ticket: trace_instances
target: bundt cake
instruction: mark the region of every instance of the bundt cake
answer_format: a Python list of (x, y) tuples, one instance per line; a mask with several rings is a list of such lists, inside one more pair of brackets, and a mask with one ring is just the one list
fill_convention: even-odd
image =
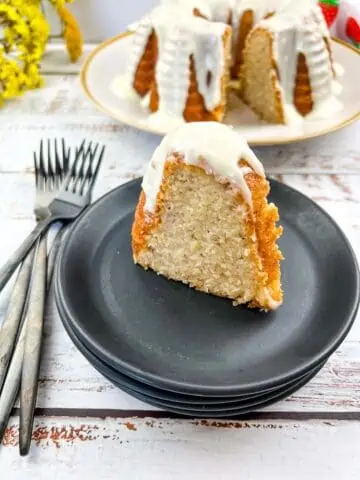
[(299, 116), (311, 118), (324, 118), (341, 110), (341, 104), (336, 98), (335, 70), (333, 66), (329, 35), (320, 7), (310, 1), (288, 2), (288, 6), (281, 8), (268, 18), (257, 23), (248, 35), (241, 59), (242, 63), (239, 70), (241, 81), (241, 95), (244, 101), (264, 120), (277, 123), (289, 123), (292, 119), (297, 120)]
[[(144, 20), (135, 33), (133, 54), (130, 69), (130, 77), (133, 78), (132, 86), (137, 94), (142, 98), (142, 103), (148, 107), (151, 112), (156, 113), (153, 118), (160, 124), (163, 118), (167, 125), (170, 121), (175, 125), (180, 122), (206, 120), (222, 121), (225, 113), (231, 56), (231, 27), (217, 22), (209, 22), (200, 16), (202, 11), (196, 8), (196, 1), (190, 14), (182, 19), (176, 16), (177, 7), (161, 6), (156, 9)], [(184, 15), (181, 7), (179, 15)]]
[(305, 118), (323, 118), (341, 109), (342, 105), (338, 100), (339, 86), (335, 80), (335, 69), (333, 64), (329, 32), (317, 0), (162, 0), (161, 4), (140, 21), (133, 35), (133, 49), (125, 83), (128, 88), (117, 88), (117, 95), (129, 94), (141, 101), (151, 116), (151, 121), (173, 126), (192, 121), (222, 121), (225, 117), (229, 90), (236, 88), (238, 96), (259, 116), (266, 121), (276, 123), (289, 123)]
[(235, 305), (244, 304), (266, 310), (276, 309), (283, 301), (280, 280), (280, 262), (282, 255), (276, 243), (283, 230), (275, 225), (279, 218), (276, 206), (267, 202), (269, 184), (265, 177), (262, 165), (243, 139), (228, 126), (215, 122), (191, 122), (183, 125), (164, 138), (154, 153), (145, 175), (132, 229), (132, 247), (134, 261), (145, 269), (149, 268), (170, 279), (180, 281), (202, 292), (232, 299)]

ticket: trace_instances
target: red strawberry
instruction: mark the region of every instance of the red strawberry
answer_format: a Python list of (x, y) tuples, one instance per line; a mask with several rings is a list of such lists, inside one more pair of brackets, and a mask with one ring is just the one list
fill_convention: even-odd
[(349, 17), (346, 24), (346, 34), (355, 44), (356, 45), (360, 43), (360, 27), (358, 23), (355, 18), (351, 17)]
[(329, 28), (331, 27), (335, 20), (337, 16), (339, 8), (337, 4), (323, 3), (322, 2), (319, 4), (323, 14), (328, 27)]

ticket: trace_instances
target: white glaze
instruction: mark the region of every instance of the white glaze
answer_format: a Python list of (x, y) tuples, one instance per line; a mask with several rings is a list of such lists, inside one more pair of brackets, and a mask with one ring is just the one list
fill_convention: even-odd
[[(143, 179), (142, 186), (146, 199), (144, 210), (152, 213), (155, 209), (157, 196), (161, 185), (165, 163), (173, 153), (181, 154), (186, 164), (200, 166), (209, 174), (213, 174), (221, 180), (226, 180), (235, 185), (241, 192), (245, 201), (252, 207), (252, 197), (244, 176), (252, 170), (264, 178), (264, 170), (261, 163), (249, 147), (245, 139), (233, 131), (231, 127), (215, 122), (195, 122), (185, 124), (165, 137), (155, 151)], [(239, 160), (245, 159), (249, 166), (239, 166)]]
[(230, 15), (233, 9), (236, 0), (161, 0), (162, 5), (168, 5), (186, 8), (190, 5), (192, 9), (196, 8), (201, 14), (210, 20), (217, 22), (228, 23)]
[(132, 86), (139, 60), (142, 56), (144, 52), (150, 35), (152, 31), (152, 27), (151, 16), (147, 15), (142, 19), (137, 27), (133, 40), (132, 45), (132, 49), (130, 53), (127, 74), (126, 73), (127, 82), (129, 85), (129, 91), (133, 90)]
[(263, 303), (267, 302), (269, 307), (271, 310), (275, 310), (279, 308), (282, 304), (282, 301), (278, 301), (274, 300), (270, 292), (269, 288), (265, 287), (258, 294), (259, 300)]
[(209, 6), (211, 14), (211, 19), (217, 22), (228, 23), (233, 10), (235, 4), (235, 0), (205, 0)]
[(174, 115), (168, 114), (160, 110), (150, 114), (149, 117), (149, 123), (151, 123), (152, 127), (161, 130), (168, 130), (169, 128), (174, 129), (178, 128), (185, 123), (185, 118)]
[[(134, 35), (133, 48), (126, 77), (124, 81), (117, 80), (112, 89), (117, 95), (133, 99), (134, 95), (133, 82), (139, 60), (143, 54), (151, 32), (155, 31), (158, 43), (158, 59), (156, 67), (156, 81), (159, 97), (159, 105), (158, 114), (150, 117), (155, 123), (167, 121), (166, 116), (171, 124), (179, 124), (179, 119), (183, 119), (183, 113), (186, 103), (190, 82), (190, 57), (193, 56), (198, 89), (202, 96), (207, 110), (211, 111), (219, 105), (222, 96), (221, 89), (222, 78), (225, 66), (225, 50), (223, 44), (223, 36), (226, 28), (225, 24), (218, 22), (209, 22), (193, 15), (193, 9), (198, 8), (201, 13), (210, 17), (211, 13), (207, 4), (209, 0), (163, 0), (162, 4), (143, 18)], [(141, 104), (148, 110), (149, 104), (149, 95), (141, 100)], [(125, 83), (129, 84), (127, 88), (118, 88)], [(208, 72), (211, 72), (211, 81), (208, 83)]]
[[(149, 118), (157, 124), (170, 123), (175, 126), (182, 120), (189, 89), (189, 57), (193, 55), (198, 87), (208, 112), (217, 107), (221, 99), (221, 78), (224, 73), (225, 59), (222, 39), (226, 25), (218, 20), (227, 21), (232, 10), (233, 46), (237, 43), (239, 21), (246, 10), (253, 10), (255, 28), (267, 28), (273, 33), (274, 43), (273, 51), (280, 75), (278, 86), (283, 102), (283, 106), (287, 124), (303, 121), (303, 117), (294, 109), (293, 98), (296, 77), (297, 57), (300, 52), (305, 55), (309, 73), (313, 103), (313, 111), (308, 115), (308, 119), (319, 119), (338, 112), (343, 107), (337, 98), (342, 88), (333, 78), (330, 55), (324, 45), (323, 37), (330, 38), (324, 18), (316, 0), (162, 0), (162, 4), (143, 19), (135, 34), (133, 50), (126, 80), (130, 87), (116, 90), (116, 94), (134, 99), (135, 95), (132, 86), (137, 64), (143, 53), (151, 31), (155, 30), (157, 36), (159, 53), (156, 69), (156, 80), (159, 96), (159, 110)], [(195, 7), (212, 22), (192, 16)], [(148, 96), (140, 102), (148, 110)], [(336, 65), (336, 78), (341, 75), (341, 67)], [(275, 12), (274, 16), (264, 21), (264, 17), (271, 12)], [(207, 79), (208, 72), (211, 72), (212, 81), (208, 86)]]
[(212, 20), (213, 18), (209, 3), (209, 2), (213, 0), (161, 0), (159, 4), (168, 7), (175, 7), (182, 10), (184, 14), (188, 14), (193, 15), (194, 9), (198, 10), (200, 14), (209, 19)]
[(335, 81), (332, 70), (330, 55), (325, 45), (324, 38), (330, 38), (320, 7), (311, 0), (303, 0), (299, 2), (295, 0), (287, 0), (274, 16), (266, 20), (261, 21), (256, 28), (265, 28), (270, 30), (273, 34), (274, 41), (273, 46), (273, 52), (278, 68), (280, 79), (278, 86), (281, 93), (287, 122), (291, 123), (297, 115), (302, 118), (293, 107), (293, 96), (296, 78), (298, 54), (302, 53), (305, 57), (309, 75), (313, 104), (312, 112), (306, 117), (309, 119), (324, 118), (341, 110), (342, 105), (336, 97), (339, 91), (338, 85)]
[[(189, 58), (193, 55), (198, 88), (203, 97), (205, 105), (208, 111), (213, 110), (221, 101), (221, 78), (224, 71), (224, 50), (222, 40), (225, 28), (223, 24), (210, 24), (206, 21), (198, 18), (192, 18), (184, 23), (180, 22), (172, 28), (170, 33), (167, 26), (155, 26), (159, 41), (159, 58), (156, 70), (156, 79), (160, 101), (159, 110), (166, 114), (182, 117), (186, 103), (190, 82)], [(207, 86), (207, 75), (209, 71), (212, 75), (212, 82)]]

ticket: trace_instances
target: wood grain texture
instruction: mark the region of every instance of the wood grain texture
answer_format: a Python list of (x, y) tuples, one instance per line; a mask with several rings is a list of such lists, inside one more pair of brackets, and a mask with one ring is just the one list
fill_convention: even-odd
[(155, 480), (162, 479), (184, 479), (221, 480), (238, 479), (259, 480), (268, 479), (287, 480), (291, 478), (306, 480), (358, 479), (358, 445), (360, 441), (360, 424), (356, 422), (319, 421), (303, 422), (270, 421), (256, 422), (227, 422), (139, 419), (134, 418), (120, 419), (92, 419), (42, 418), (36, 420), (30, 454), (25, 462), (17, 454), (18, 428), (15, 420), (11, 421), (0, 452), (2, 471), (10, 475), (11, 480), (22, 480), (27, 477), (42, 480), (63, 478), (67, 480), (86, 478), (90, 480), (119, 478)]
[[(71, 144), (76, 145), (85, 137), (107, 144), (107, 149), (101, 174), (94, 193), (96, 198), (124, 182), (142, 175), (149, 159), (160, 141), (160, 137), (124, 126), (98, 112), (82, 94), (78, 79), (73, 76), (47, 76), (47, 84), (43, 89), (28, 93), (20, 100), (7, 103), (0, 113), (0, 225), (5, 235), (1, 235), (0, 264), (4, 261), (34, 225), (32, 208), (34, 197), (32, 166), (32, 151), (37, 148), (41, 138), (64, 137)], [(268, 174), (298, 189), (318, 202), (339, 224), (348, 237), (356, 252), (360, 256), (360, 122), (339, 132), (319, 139), (292, 145), (258, 148), (257, 153), (263, 162)], [(121, 392), (100, 376), (88, 363), (71, 343), (52, 308), (49, 308), (45, 324), (44, 354), (41, 368), (38, 407), (55, 409), (62, 408), (104, 410), (151, 410), (151, 408)], [(347, 339), (313, 381), (290, 398), (267, 409), (273, 412), (360, 412), (360, 321), (357, 320)], [(10, 285), (0, 298), (0, 318), (2, 318), (9, 296)]]
[[(262, 420), (242, 422), (222, 422), (170, 419), (166, 412), (157, 411), (120, 391), (98, 374), (78, 351), (65, 333), (51, 301), (47, 309), (44, 328), (44, 344), (37, 405), (39, 415), (50, 414), (55, 417), (36, 417), (30, 456), (22, 460), (18, 455), (18, 418), (12, 418), (0, 451), (1, 477), (13, 480), (78, 479), (184, 479), (224, 480), (233, 479), (320, 480), (355, 479), (359, 477), (358, 447), (360, 440), (360, 324), (359, 316), (346, 340), (316, 377), (296, 394), (258, 414)], [(98, 112), (82, 94), (77, 76), (72, 75), (48, 75), (44, 89), (30, 92), (0, 109), (0, 265), (34, 226), (32, 207), (34, 199), (32, 167), (32, 150), (37, 149), (41, 138), (64, 136), (69, 143), (78, 144), (84, 136), (107, 144), (107, 152), (99, 181), (96, 186), (95, 198), (126, 181), (141, 176), (152, 153), (160, 141), (159, 137), (126, 127)], [(340, 225), (360, 258), (360, 122), (339, 132), (319, 139), (286, 146), (260, 148), (256, 150), (268, 173), (298, 189), (318, 202)], [(58, 48), (56, 53), (47, 55), (49, 71), (62, 65)], [(11, 285), (0, 295), (0, 324), (9, 298)], [(138, 411), (140, 416), (163, 417), (159, 418), (128, 418), (128, 411)], [(340, 422), (335, 418), (352, 418)]]
[[(0, 146), (3, 153), (0, 159), (0, 171), (22, 171), (31, 165), (31, 158), (27, 152), (37, 147), (39, 140), (44, 134), (52, 136), (64, 134), (70, 143), (77, 142), (84, 136), (93, 136), (94, 140), (103, 141), (108, 145), (107, 156), (111, 156), (115, 170), (121, 166), (127, 168), (129, 174), (133, 174), (139, 162), (147, 161), (149, 156), (162, 139), (158, 136), (139, 131), (123, 125), (99, 112), (87, 99), (82, 91), (78, 77), (66, 75), (46, 76), (46, 84), (45, 88), (26, 93), (21, 99), (6, 104), (0, 111)], [(263, 162), (268, 173), (314, 173), (322, 174), (333, 173), (360, 174), (360, 149), (359, 122), (340, 131), (320, 138), (289, 145), (257, 148), (256, 152)], [(22, 139), (22, 145), (20, 150), (18, 142), (19, 134)]]
[[(46, 408), (70, 408), (132, 410), (151, 410), (152, 408), (130, 397), (113, 386), (94, 370), (73, 345), (64, 330), (52, 306), (50, 305), (45, 325), (44, 357), (42, 362), (38, 406)], [(266, 409), (267, 411), (286, 412), (309, 412), (313, 411), (324, 412), (360, 411), (360, 323), (358, 319), (344, 343), (314, 380), (291, 397)], [(359, 184), (360, 176), (352, 175), (314, 175), (284, 174), (276, 177), (313, 198), (336, 220), (349, 238), (358, 256), (360, 257), (360, 220), (359, 213), (360, 191)], [(32, 174), (7, 173), (0, 175), (0, 204), (9, 204), (13, 206), (8, 212), (5, 208), (0, 214), (2, 223), (7, 225), (7, 240), (3, 239), (0, 254), (0, 263), (14, 249), (14, 238), (21, 238), (32, 226), (32, 184)], [(113, 169), (109, 168), (113, 161), (110, 156), (105, 159), (104, 172), (100, 177), (95, 192), (95, 198), (129, 179), (122, 166)], [(0, 299), (0, 314), (6, 307), (8, 295), (4, 294)], [(144, 163), (139, 165), (137, 175), (141, 174)], [(24, 193), (19, 197), (19, 191)]]

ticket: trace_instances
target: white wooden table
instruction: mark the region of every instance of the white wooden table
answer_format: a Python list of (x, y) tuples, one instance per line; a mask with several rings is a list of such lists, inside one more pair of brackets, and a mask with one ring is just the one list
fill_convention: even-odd
[[(0, 451), (0, 478), (5, 480), (50, 479), (184, 479), (277, 479), (360, 479), (360, 318), (355, 323), (346, 340), (320, 373), (306, 386), (289, 398), (252, 415), (245, 421), (199, 421), (195, 419), (181, 419), (137, 401), (113, 386), (96, 372), (74, 346), (63, 329), (54, 307), (50, 304), (46, 320), (41, 374), (32, 447), (29, 457), (21, 458), (18, 454), (18, 409), (14, 411)], [(124, 126), (98, 112), (82, 94), (75, 67), (68, 68), (63, 61), (56, 61), (64, 73), (55, 70), (49, 53), (45, 87), (5, 106), (0, 111), (0, 261), (1, 264), (33, 225), (33, 199), (32, 150), (37, 148), (40, 138), (63, 136), (71, 143), (78, 143), (84, 136), (107, 144), (106, 159), (96, 188), (95, 197), (130, 179), (140, 176), (160, 138)], [(316, 201), (334, 217), (349, 238), (356, 252), (360, 257), (360, 122), (338, 133), (319, 139), (291, 145), (258, 149), (258, 153), (269, 174), (295, 187)], [(6, 307), (7, 291), (0, 297), (0, 320)]]

